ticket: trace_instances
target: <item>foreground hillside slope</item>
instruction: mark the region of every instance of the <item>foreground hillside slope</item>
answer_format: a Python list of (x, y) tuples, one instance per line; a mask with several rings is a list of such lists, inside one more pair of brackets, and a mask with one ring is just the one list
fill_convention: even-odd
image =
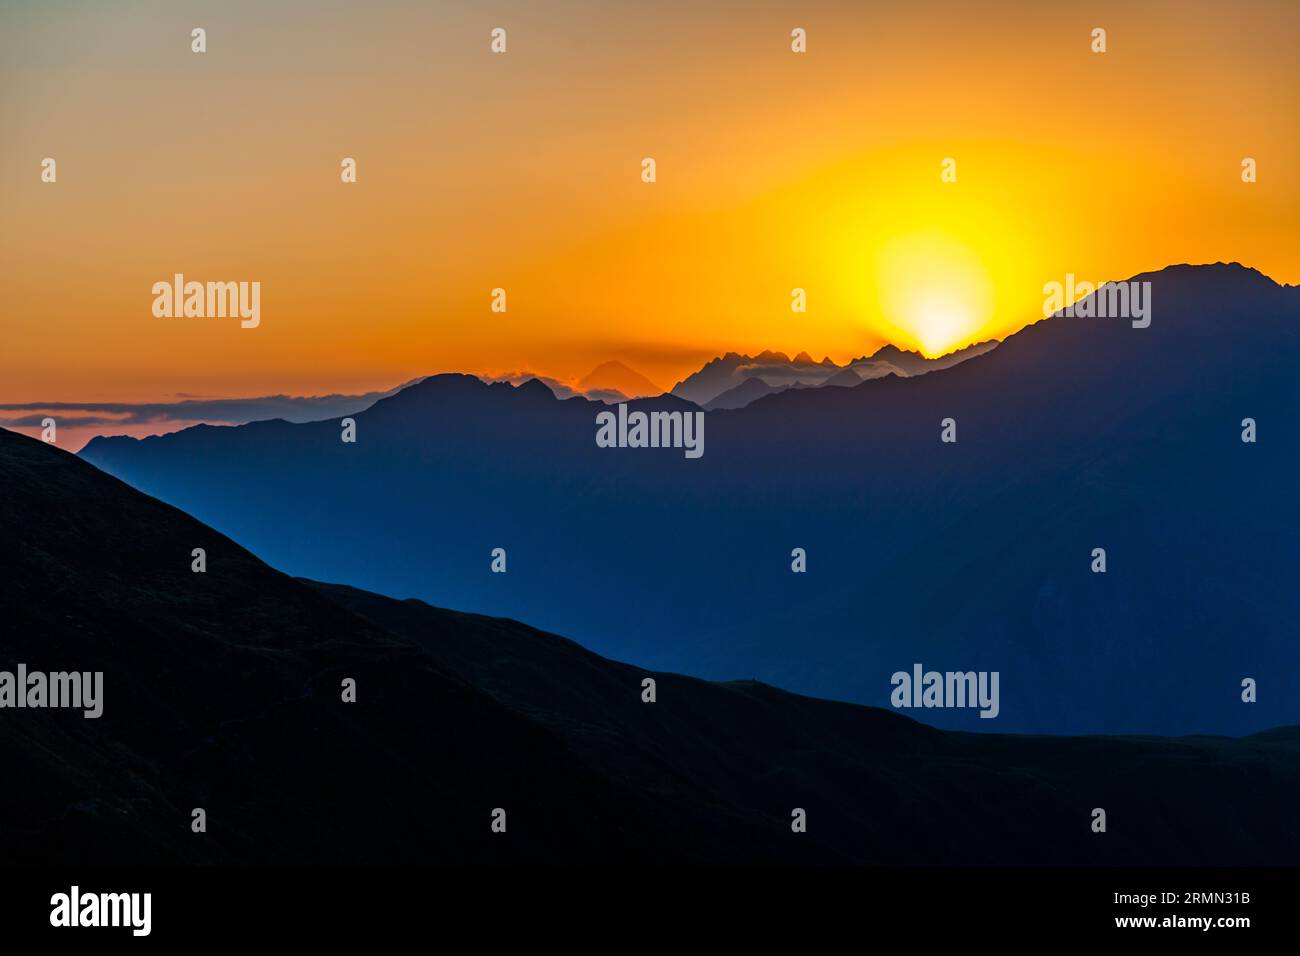
[[(605, 858), (633, 849), (653, 855), (654, 829), (617, 793), (581, 774), (556, 739), (440, 668), (429, 654), (390, 636), (273, 569), (214, 531), (60, 451), (7, 431), (0, 431), (0, 531), (7, 583), (0, 595), (0, 669), (103, 671), (103, 717), (85, 720), (80, 711), (0, 709), (0, 762), (6, 769), (0, 807), (6, 863), (47, 861), (142, 862), (406, 861), (543, 859), (560, 850), (575, 860)], [(508, 841), (490, 839), (490, 810), (514, 804), (519, 832)], [(206, 809), (208, 832), (191, 833), (191, 810)], [(357, 681), (357, 703), (341, 702), (343, 678)], [(193, 548), (206, 549), (207, 572), (191, 571)], [(572, 800), (574, 791), (589, 794), (585, 807)]]

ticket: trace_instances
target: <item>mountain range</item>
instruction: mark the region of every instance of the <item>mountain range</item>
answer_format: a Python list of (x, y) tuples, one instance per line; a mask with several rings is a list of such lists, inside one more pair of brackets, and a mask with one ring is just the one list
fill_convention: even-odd
[[(919, 352), (903, 350), (887, 344), (870, 355), (854, 359), (841, 366), (826, 357), (819, 362), (803, 351), (792, 358), (782, 352), (767, 350), (753, 356), (730, 352), (711, 360), (672, 388), (671, 393), (708, 410), (740, 408), (761, 397), (793, 388), (851, 387), (869, 379), (888, 375), (913, 376), (950, 367), (995, 348), (998, 342), (986, 340), (929, 360)], [(607, 361), (570, 385), (540, 374), (524, 372), (482, 377), (488, 383), (503, 381), (518, 385), (534, 378), (547, 386), (557, 398), (566, 399), (579, 395), (609, 404), (663, 394), (663, 390), (638, 372), (620, 361)]]
[[(195, 428), (149, 439), (96, 439), (81, 452), (86, 461), (204, 520), (287, 573), (519, 620), (569, 636), (602, 655), (712, 679), (752, 678), (810, 695), (889, 707), (892, 674), (920, 664), (941, 671), (997, 671), (1001, 676), (1001, 714), (987, 721), (971, 709), (925, 709), (911, 714), (940, 728), (1045, 733), (1251, 733), (1300, 719), (1300, 677), (1296, 665), (1300, 512), (1293, 486), (1299, 460), (1300, 292), (1237, 264), (1172, 267), (1133, 278), (1152, 283), (1152, 325), (1135, 329), (1127, 320), (1057, 316), (1034, 323), (985, 353), (929, 374), (885, 375), (852, 387), (790, 388), (737, 409), (705, 412), (705, 454), (694, 461), (675, 449), (597, 448), (595, 418), (606, 406), (579, 396), (559, 401), (542, 383), (487, 384), (468, 376), (434, 375), (356, 414), (357, 441), (344, 444), (338, 421)], [(630, 412), (697, 408), (676, 395), (630, 402)], [(508, 553), (507, 574), (490, 570), (496, 547)], [(1241, 441), (1245, 418), (1258, 422), (1258, 441)], [(1258, 701), (1241, 700), (1245, 679), (1258, 681)], [(795, 548), (806, 551), (807, 572), (791, 572)], [(944, 420), (953, 419), (956, 443), (941, 441)], [(1094, 574), (1097, 548), (1106, 549), (1106, 571)]]
[(671, 393), (706, 408), (738, 408), (759, 397), (794, 387), (816, 388), (824, 385), (853, 386), (865, 380), (891, 375), (908, 377), (948, 368), (996, 348), (997, 341), (985, 341), (930, 360), (918, 352), (901, 350), (893, 345), (885, 345), (872, 354), (854, 359), (841, 367), (826, 357), (819, 363), (804, 351), (792, 358), (781, 352), (765, 351), (753, 356), (730, 352), (712, 360), (699, 370), (674, 386)]
[[(103, 672), (103, 716), (44, 709), (0, 710), (0, 759), (13, 786), (0, 789), (6, 863), (10, 865), (388, 863), (850, 863), (1254, 864), (1294, 862), (1300, 839), (1288, 821), (1300, 796), (1300, 726), (1240, 738), (1052, 738), (944, 732), (883, 710), (802, 697), (748, 680), (718, 683), (618, 663), (524, 624), (287, 577), (212, 528), (51, 446), (0, 429), (0, 543), (6, 556), (0, 667)], [(1107, 832), (1091, 829), (1096, 807), (1107, 812)], [(496, 808), (506, 811), (506, 832), (490, 829)], [(193, 571), (192, 549), (206, 550), (205, 571)], [(196, 807), (207, 814), (204, 833), (191, 830)], [(355, 680), (356, 701), (344, 703), (340, 687)], [(795, 809), (806, 814), (806, 833), (792, 830)], [(657, 683), (654, 703), (642, 700), (647, 678)]]
[[(154, 435), (202, 423), (215, 425), (240, 424), (276, 418), (292, 422), (310, 422), (352, 415), (427, 377), (421, 376), (395, 387), (367, 393), (306, 396), (274, 395), (243, 398), (204, 398), (180, 395), (174, 401), (130, 402), (30, 401), (0, 405), (0, 427), (23, 429), (34, 437), (41, 436), (47, 415), (58, 421), (59, 445), (77, 449), (97, 437), (111, 435)], [(813, 363), (804, 353), (790, 361), (782, 353), (762, 352), (762, 361), (748, 360), (743, 375), (733, 368), (738, 385), (701, 404), (706, 408), (738, 408), (759, 397), (793, 387), (858, 384), (863, 377), (926, 368), (928, 361), (916, 353), (897, 352), (892, 346), (840, 368), (827, 358), (810, 373), (805, 366)], [(503, 381), (518, 385), (536, 378), (562, 400), (578, 395), (611, 404), (627, 401), (629, 397), (650, 397), (662, 394), (664, 389), (624, 363), (613, 359), (602, 363), (576, 381), (565, 382), (536, 372), (524, 371), (479, 376), (488, 383)], [(703, 396), (710, 387), (706, 380), (720, 376), (719, 364), (730, 367), (730, 357), (719, 357), (690, 378), (689, 392)], [(974, 347), (934, 361), (938, 363), (949, 362), (959, 355), (969, 357)], [(884, 361), (891, 351), (902, 357), (896, 362)], [(788, 384), (768, 385), (767, 379)]]

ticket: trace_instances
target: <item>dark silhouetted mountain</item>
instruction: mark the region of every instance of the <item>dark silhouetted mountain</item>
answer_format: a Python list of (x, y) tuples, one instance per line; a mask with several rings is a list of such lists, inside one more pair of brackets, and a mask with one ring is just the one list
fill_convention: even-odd
[[(6, 559), (0, 668), (104, 671), (103, 717), (53, 710), (0, 710), (0, 757), (10, 784), (0, 794), (7, 864), (396, 862), (1019, 863), (1286, 863), (1296, 858), (1293, 809), (1300, 796), (1300, 727), (1240, 739), (1053, 739), (941, 732), (890, 712), (801, 697), (753, 682), (719, 684), (618, 664), (525, 625), (285, 577), (209, 527), (36, 440), (0, 431), (0, 535)], [(1089, 828), (1092, 806), (1108, 808), (1110, 832), (1101, 840)], [(507, 833), (489, 832), (493, 807), (507, 810)], [(808, 812), (808, 833), (790, 832), (794, 807)], [(207, 812), (207, 833), (190, 832), (193, 807)], [(207, 571), (190, 571), (192, 548), (206, 548)], [(341, 681), (357, 680), (357, 702), (340, 701)], [(657, 701), (642, 703), (642, 681), (654, 676)]]
[[(337, 422), (190, 429), (155, 439), (96, 439), (82, 453), (87, 460), (208, 522), (289, 573), (530, 621), (614, 658), (715, 679), (752, 677), (799, 692), (888, 706), (891, 674), (921, 662), (927, 669), (999, 671), (1002, 713), (990, 721), (967, 709), (921, 709), (911, 714), (939, 726), (986, 731), (1243, 734), (1300, 719), (1300, 675), (1295, 654), (1300, 614), (1300, 505), (1293, 487), (1300, 460), (1300, 292), (1238, 265), (1177, 266), (1136, 278), (1153, 282), (1152, 325), (1141, 330), (1122, 319), (1054, 317), (1028, 326), (992, 351), (932, 374), (871, 379), (856, 387), (790, 389), (736, 410), (707, 412), (704, 457), (688, 460), (679, 449), (597, 448), (595, 416), (606, 407), (580, 398), (559, 401), (540, 383), (486, 385), (468, 376), (433, 376), (357, 415), (358, 442), (344, 445)], [(637, 409), (692, 407), (666, 396), (632, 403)], [(508, 573), (490, 573), (490, 552), (508, 551)], [(790, 573), (793, 548), (807, 549), (807, 573)], [(1241, 702), (1241, 681), (1259, 681), (1258, 703)], [(1258, 420), (1259, 442), (1239, 440), (1247, 416)], [(1091, 574), (1092, 551), (1106, 548), (1108, 572)], [(946, 417), (957, 421), (957, 444), (939, 441)]]
[[(103, 716), (93, 720), (69, 710), (0, 709), (0, 757), (8, 783), (0, 797), (6, 863), (483, 861), (544, 860), (556, 854), (598, 860), (621, 855), (604, 843), (656, 855), (644, 839), (658, 831), (623, 794), (587, 777), (555, 737), (444, 671), (421, 649), (389, 635), (259, 561), (233, 542), (189, 517), (36, 440), (0, 430), (0, 528), (7, 584), (0, 594), (0, 671), (103, 671)], [(489, 828), (491, 810), (517, 805), (518, 841), (494, 839)], [(191, 809), (207, 811), (208, 832), (191, 833)], [(340, 701), (345, 676), (358, 681), (357, 703)], [(207, 572), (191, 571), (193, 548), (206, 549)], [(586, 810), (571, 797), (584, 790), (591, 794)]]

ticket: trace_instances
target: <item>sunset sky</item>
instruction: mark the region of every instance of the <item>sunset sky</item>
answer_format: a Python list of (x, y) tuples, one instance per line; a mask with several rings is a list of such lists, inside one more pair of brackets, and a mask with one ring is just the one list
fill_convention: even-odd
[[(0, 401), (166, 401), (181, 393), (206, 397), (377, 390), (435, 371), (536, 371), (567, 380), (617, 358), (667, 387), (717, 353), (776, 349), (844, 361), (888, 342), (936, 355), (1038, 319), (1046, 281), (1115, 279), (1178, 262), (1242, 261), (1281, 282), (1300, 283), (1300, 3), (1276, 2), (903, 3), (486, 2), (115, 2), (0, 3), (0, 282), (4, 283)], [(154, 318), (150, 286), (179, 272), (190, 279), (262, 282), (261, 327), (245, 330), (233, 319)], [(489, 53), (489, 30), (507, 28), (508, 53)], [(357, 158), (358, 183), (340, 183), (342, 158)], [(206, 28), (208, 53), (190, 53), (190, 30)], [(1091, 29), (1106, 28), (1108, 53), (1090, 53)], [(807, 289), (808, 313), (791, 313), (791, 288)], [(790, 52), (792, 28), (807, 29), (808, 53)], [(58, 183), (40, 182), (42, 158), (56, 158)], [(508, 312), (489, 311), (492, 288), (507, 289)], [(1258, 183), (1241, 182), (1241, 160), (1257, 159)], [(658, 182), (641, 182), (642, 157), (656, 159)], [(940, 182), (943, 158), (956, 159), (957, 183)]]

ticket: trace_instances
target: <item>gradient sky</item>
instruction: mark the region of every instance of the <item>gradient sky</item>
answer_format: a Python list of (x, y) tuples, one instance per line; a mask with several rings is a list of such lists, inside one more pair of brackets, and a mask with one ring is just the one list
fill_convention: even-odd
[[(0, 401), (162, 401), (181, 393), (202, 397), (377, 390), (438, 370), (498, 373), (527, 369), (571, 380), (606, 359), (621, 359), (666, 387), (719, 352), (777, 349), (845, 361), (887, 341), (937, 354), (1039, 318), (1045, 281), (1121, 278), (1176, 262), (1242, 261), (1283, 282), (1300, 283), (1300, 3), (1274, 2), (903, 3), (625, 2), (80, 2), (0, 3), (0, 279), (4, 286)], [(150, 286), (179, 271), (192, 279), (261, 281), (262, 326), (246, 331), (231, 319), (155, 319)], [(489, 30), (508, 29), (509, 53), (489, 54)], [(342, 157), (358, 159), (359, 183), (339, 183)], [(808, 30), (808, 54), (790, 53), (790, 29)], [(1108, 53), (1089, 52), (1092, 27), (1108, 29)], [(208, 53), (189, 52), (192, 27), (207, 28)], [(490, 289), (507, 288), (509, 312), (490, 312)], [(807, 288), (808, 313), (790, 312), (790, 289)], [(1242, 157), (1258, 160), (1259, 182), (1241, 183)], [(58, 160), (58, 183), (39, 181), (44, 156)], [(640, 160), (657, 159), (658, 183), (640, 182)], [(940, 183), (942, 158), (956, 159), (958, 182)]]

